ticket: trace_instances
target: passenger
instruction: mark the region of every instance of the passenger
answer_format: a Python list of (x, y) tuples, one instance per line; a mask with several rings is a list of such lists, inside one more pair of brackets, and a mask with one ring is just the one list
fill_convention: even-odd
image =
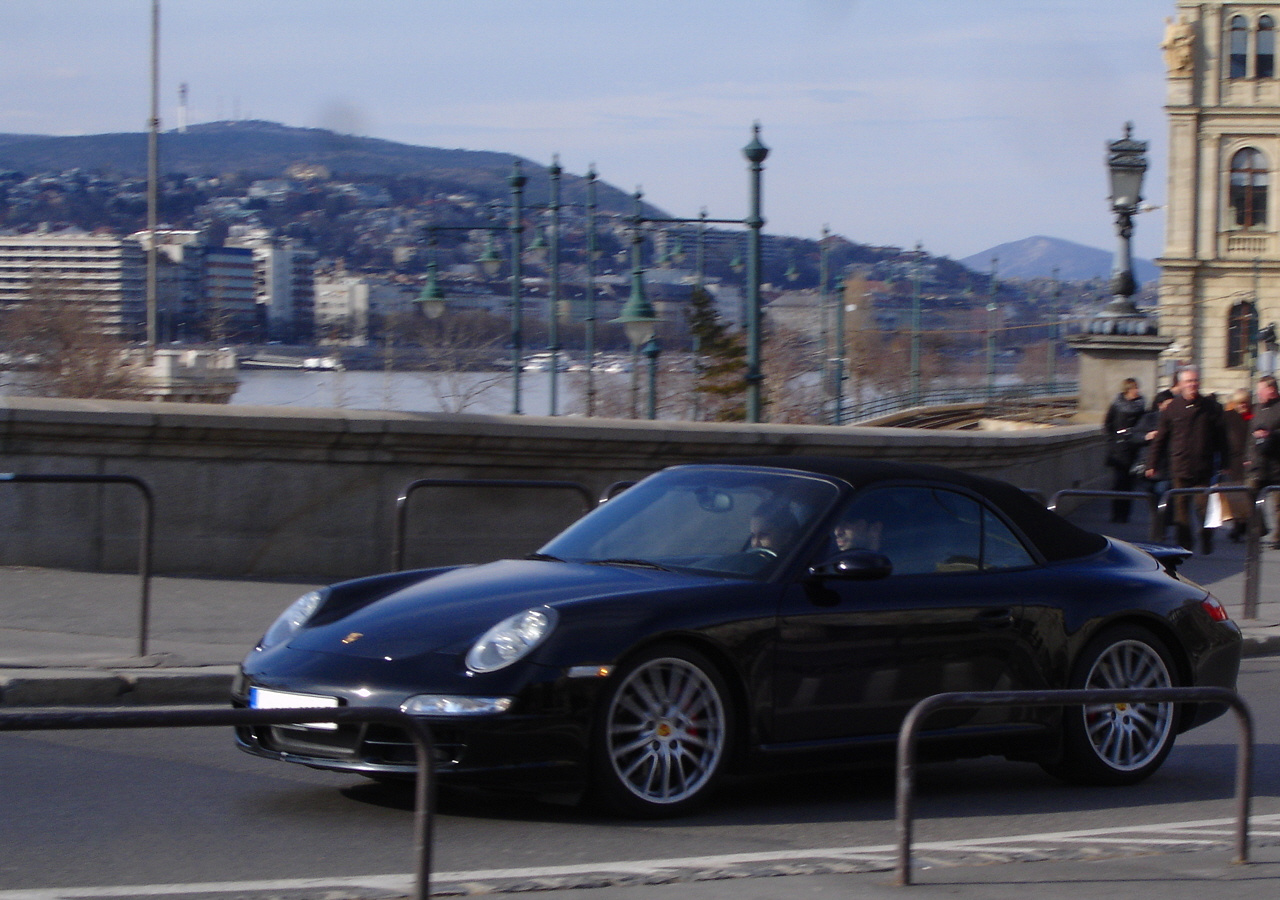
[(856, 516), (840, 522), (835, 527), (833, 534), (837, 551), (842, 552), (857, 549), (880, 551), (883, 522), (871, 522), (862, 517)]

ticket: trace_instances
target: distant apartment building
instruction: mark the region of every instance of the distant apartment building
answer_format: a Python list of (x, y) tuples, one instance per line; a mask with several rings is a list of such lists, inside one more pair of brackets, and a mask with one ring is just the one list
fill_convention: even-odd
[(267, 339), (290, 343), (308, 343), (313, 339), (315, 331), (315, 289), (313, 272), (316, 258), (315, 253), (291, 240), (276, 238), (268, 229), (232, 225), (226, 245), (251, 250), (254, 259), (256, 295), (259, 311), (266, 324)]
[(47, 298), (85, 304), (106, 334), (124, 340), (142, 340), (146, 331), (146, 262), (143, 247), (135, 240), (71, 232), (23, 235), (0, 235), (0, 308), (10, 308), (29, 301)]
[[(212, 341), (216, 343), (244, 343), (261, 339), (263, 329), (258, 307), (253, 251), (245, 248), (210, 246), (203, 232), (190, 230), (162, 230), (157, 232), (157, 316), (160, 341)], [(144, 248), (149, 245), (149, 233), (140, 231), (129, 238)]]
[(322, 342), (364, 346), (379, 332), (381, 321), (394, 316), (414, 313), (418, 291), (410, 286), (372, 277), (345, 275), (326, 275), (315, 278), (315, 337)]

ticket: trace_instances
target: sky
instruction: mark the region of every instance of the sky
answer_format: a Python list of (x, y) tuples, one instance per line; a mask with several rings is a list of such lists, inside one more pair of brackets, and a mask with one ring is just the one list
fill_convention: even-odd
[[(1110, 250), (1117, 241), (1107, 202), (1106, 147), (1132, 120), (1135, 138), (1150, 141), (1145, 203), (1158, 208), (1165, 202), (1167, 130), (1161, 40), (1173, 0), (422, 0), (161, 0), (160, 127), (177, 127), (179, 84), (188, 84), (188, 122), (252, 118), (428, 146), (511, 152), (546, 166), (557, 153), (566, 172), (582, 174), (594, 163), (602, 179), (681, 217), (741, 218), (748, 213), (748, 169), (742, 152), (755, 121), (768, 148), (762, 198), (766, 232), (816, 238), (824, 225), (858, 243), (914, 247), (959, 259), (1026, 236), (1045, 235)], [(0, 0), (0, 133), (67, 135), (146, 130), (149, 108), (151, 0)], [(1161, 254), (1164, 218), (1157, 208), (1138, 217), (1133, 252), (1147, 259)]]

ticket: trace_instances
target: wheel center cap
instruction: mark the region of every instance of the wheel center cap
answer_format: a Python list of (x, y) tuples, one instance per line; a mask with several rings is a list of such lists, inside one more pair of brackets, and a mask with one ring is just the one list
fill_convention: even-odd
[(670, 723), (664, 721), (658, 724), (655, 732), (657, 737), (661, 739), (669, 738), (672, 734), (673, 730)]

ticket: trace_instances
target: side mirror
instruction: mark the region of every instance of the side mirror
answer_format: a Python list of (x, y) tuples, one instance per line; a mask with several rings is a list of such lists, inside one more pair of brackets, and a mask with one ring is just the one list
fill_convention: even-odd
[(843, 552), (811, 568), (808, 575), (814, 578), (835, 578), (847, 580), (875, 580), (887, 577), (892, 573), (892, 563), (885, 555), (869, 550), (853, 550)]

